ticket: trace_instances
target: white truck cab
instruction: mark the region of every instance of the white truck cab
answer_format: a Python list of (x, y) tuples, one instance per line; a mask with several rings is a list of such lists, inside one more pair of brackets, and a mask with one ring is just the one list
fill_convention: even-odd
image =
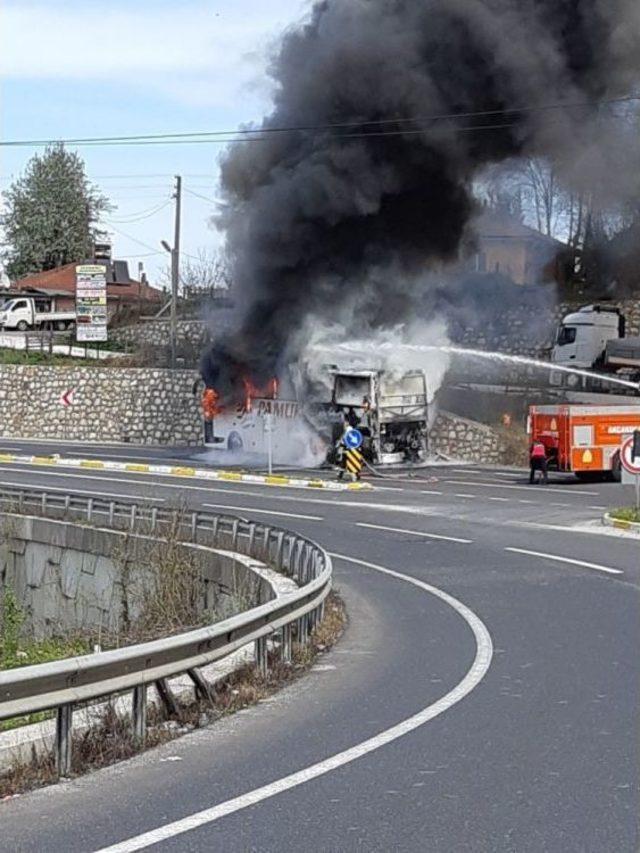
[(607, 342), (624, 337), (624, 318), (618, 309), (593, 305), (587, 305), (563, 318), (558, 329), (550, 360), (557, 364), (584, 369), (596, 366), (604, 361)]
[(0, 330), (9, 330), (26, 331), (30, 329), (49, 328), (61, 331), (73, 326), (76, 321), (75, 311), (56, 311), (54, 302), (50, 299), (37, 299), (27, 296), (16, 296), (0, 302)]

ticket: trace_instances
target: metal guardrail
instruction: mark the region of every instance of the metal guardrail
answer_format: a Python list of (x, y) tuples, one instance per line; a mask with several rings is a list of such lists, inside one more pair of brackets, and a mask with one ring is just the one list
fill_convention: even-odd
[(255, 642), (256, 664), (263, 675), (268, 674), (267, 638), (279, 632), (281, 659), (290, 662), (293, 633), (299, 643), (307, 643), (311, 630), (322, 617), (325, 598), (331, 589), (332, 567), (330, 556), (316, 543), (284, 529), (227, 515), (175, 510), (119, 500), (48, 492), (40, 489), (3, 488), (0, 492), (0, 512), (39, 515), (71, 521), (82, 521), (117, 530), (162, 536), (163, 530), (179, 530), (182, 541), (236, 552), (261, 561), (296, 580), (301, 587), (294, 592), (207, 627), (177, 635), (119, 649), (0, 672), (0, 720), (50, 709), (57, 709), (55, 748), (58, 773), (65, 776), (71, 768), (71, 731), (74, 705), (133, 689), (133, 727), (136, 738), (142, 742), (146, 732), (146, 687), (153, 682), (168, 708), (174, 703), (165, 679), (187, 672), (201, 695), (210, 695), (210, 688), (197, 668), (225, 657), (251, 641)]

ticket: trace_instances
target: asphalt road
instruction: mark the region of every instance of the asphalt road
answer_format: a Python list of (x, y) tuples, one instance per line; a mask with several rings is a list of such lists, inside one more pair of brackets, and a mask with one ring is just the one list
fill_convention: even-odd
[[(626, 488), (612, 484), (582, 484), (563, 477), (548, 486), (528, 486), (522, 472), (451, 466), (423, 470), (412, 480), (389, 478), (367, 493), (322, 493), (235, 484), (200, 485), (144, 475), (54, 470), (15, 464), (0, 466), (0, 483), (32, 483), (66, 491), (138, 496), (161, 503), (186, 502), (193, 507), (226, 508), (248, 518), (270, 519), (309, 535), (335, 554), (336, 584), (346, 600), (351, 621), (343, 639), (306, 678), (268, 702), (118, 766), (0, 804), (1, 851), (94, 851), (127, 841), (119, 850), (142, 849), (139, 835), (159, 829), (157, 849), (165, 851), (577, 851), (622, 853), (638, 850), (640, 639), (640, 539), (605, 533), (596, 523), (605, 508), (627, 502)], [(479, 619), (491, 635), (493, 654), (488, 671), (461, 700), (430, 720), (428, 709), (464, 682), (479, 648), (470, 617)], [(333, 769), (289, 787), (280, 780), (351, 749)], [(411, 578), (449, 594), (472, 612), (469, 618), (438, 594), (409, 582)], [(274, 783), (270, 796), (256, 803), (244, 795)], [(385, 733), (413, 719), (405, 734), (385, 742)], [(178, 822), (204, 811), (188, 831)], [(378, 746), (367, 750), (351, 750), (364, 742)], [(407, 578), (382, 573), (383, 567)]]

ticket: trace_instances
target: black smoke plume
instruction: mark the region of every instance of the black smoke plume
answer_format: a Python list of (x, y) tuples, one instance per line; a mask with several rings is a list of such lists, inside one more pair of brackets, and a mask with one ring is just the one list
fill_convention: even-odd
[[(577, 181), (620, 171), (619, 164), (607, 163), (607, 144), (624, 105), (602, 102), (629, 93), (637, 83), (640, 60), (640, 3), (636, 0), (326, 0), (315, 4), (306, 23), (286, 33), (269, 70), (275, 83), (274, 110), (255, 131), (260, 141), (236, 142), (223, 157), (221, 179), (225, 206), (216, 223), (225, 230), (233, 285), (242, 310), (240, 321), (203, 360), (204, 379), (225, 393), (244, 372), (260, 385), (296, 354), (302, 330), (311, 317), (342, 319), (348, 331), (358, 332), (406, 319), (418, 302), (421, 274), (429, 266), (455, 260), (474, 208), (472, 181), (484, 166), (527, 154), (544, 155)], [(576, 174), (579, 160), (589, 164), (589, 175)]]

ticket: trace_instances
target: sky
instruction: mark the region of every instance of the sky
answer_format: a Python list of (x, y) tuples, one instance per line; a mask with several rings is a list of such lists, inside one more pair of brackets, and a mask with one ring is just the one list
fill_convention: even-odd
[[(2, 83), (0, 126), (3, 140), (23, 140), (225, 130), (260, 119), (270, 108), (271, 88), (266, 69), (281, 32), (305, 17), (311, 0), (28, 0), (2, 0), (0, 7), (0, 76)], [(140, 146), (76, 147), (86, 164), (88, 176), (116, 205), (104, 223), (113, 238), (114, 257), (128, 259), (133, 274), (142, 262), (152, 283), (160, 277), (169, 260), (159, 241), (173, 239), (173, 205), (171, 199), (175, 174), (183, 175), (182, 240), (183, 259), (220, 246), (223, 238), (208, 221), (215, 212), (220, 143)], [(0, 190), (20, 175), (38, 147), (0, 148)]]

